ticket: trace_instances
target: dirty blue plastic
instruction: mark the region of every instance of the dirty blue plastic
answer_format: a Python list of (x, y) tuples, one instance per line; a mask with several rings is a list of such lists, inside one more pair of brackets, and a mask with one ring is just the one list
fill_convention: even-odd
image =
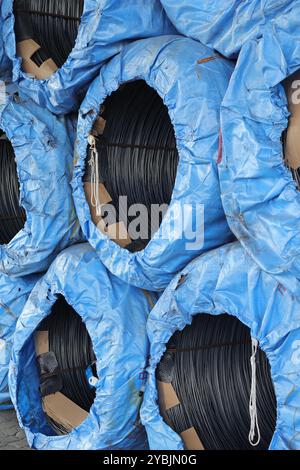
[(82, 235), (74, 208), (70, 183), (72, 171), (74, 136), (71, 125), (63, 118), (58, 118), (29, 99), (23, 99), (17, 92), (13, 92), (14, 87), (10, 87), (4, 104), (0, 105), (0, 127), (6, 134), (14, 149), (20, 187), (20, 201), (26, 212), (27, 219), (24, 228), (6, 245), (0, 245), (0, 272), (17, 277), (45, 271), (61, 250), (72, 244), (82, 240)]
[(10, 396), (8, 388), (8, 371), (14, 333), (17, 321), (29, 296), (30, 293), (39, 278), (38, 275), (29, 276), (22, 278), (15, 279), (0, 273), (0, 411), (9, 408)]
[[(50, 268), (47, 274), (38, 282), (29, 299), (17, 325), (14, 344), (13, 357), (10, 368), (10, 388), (20, 425), (24, 429), (30, 446), (37, 449), (60, 450), (72, 449), (83, 450), (108, 449), (143, 449), (147, 447), (146, 434), (139, 421), (139, 412), (145, 385), (145, 370), (149, 349), (146, 328), (146, 322), (154, 297), (150, 300), (141, 290), (127, 285), (109, 273), (89, 244), (79, 244), (62, 252)], [(48, 425), (41, 406), (41, 401), (38, 389), (39, 383), (35, 354), (33, 334), (41, 321), (49, 314), (58, 294), (63, 295), (67, 301), (83, 319), (91, 338), (97, 361), (97, 374), (99, 379), (96, 385), (96, 399), (86, 420), (69, 434), (64, 436), (54, 436)]]
[(150, 448), (162, 450), (183, 450), (183, 441), (163, 420), (159, 412), (155, 373), (156, 368), (165, 352), (166, 345), (176, 330), (183, 330), (187, 324), (191, 324), (193, 316), (201, 313), (216, 315), (226, 313), (234, 316), (251, 329), (252, 337), (258, 340), (261, 349), (265, 351), (270, 363), (273, 383), (277, 400), (277, 418), (276, 429), (270, 445), (270, 450), (300, 450), (300, 373), (299, 369), (300, 359), (300, 302), (273, 278), (259, 268), (238, 242), (235, 242), (201, 256), (174, 278), (150, 314), (147, 327), (150, 344), (150, 364), (148, 370), (148, 379), (141, 413), (142, 421), (146, 427)]
[(46, 80), (37, 80), (22, 71), (20, 58), (16, 57), (16, 41), (14, 29), (13, 0), (2, 0), (2, 18), (4, 25), (3, 32), (6, 54), (13, 65), (13, 78), (28, 95), (42, 106), (46, 107), (56, 114), (63, 114), (77, 109), (90, 82), (95, 78), (102, 64), (120, 51), (125, 44), (132, 40), (164, 34), (172, 34), (176, 31), (167, 18), (159, 0), (85, 0), (83, 13), (75, 45), (64, 66)]
[(199, 1), (191, 0), (160, 0), (172, 22), (180, 33), (198, 40), (204, 44), (215, 49), (226, 57), (231, 58), (236, 58), (242, 46), (250, 40), (259, 38), (266, 24), (278, 18), (282, 25), (284, 23), (286, 14), (291, 14), (296, 6), (300, 4), (299, 0), (215, 0), (203, 0)]
[[(75, 168), (73, 181), (74, 197), (77, 212), (84, 234), (108, 269), (114, 274), (130, 284), (151, 290), (158, 290), (166, 287), (174, 275), (190, 261), (201, 253), (233, 240), (233, 236), (228, 227), (220, 198), (217, 164), (219, 152), (220, 114), (220, 105), (227, 88), (233, 67), (230, 62), (214, 55), (213, 51), (193, 40), (176, 35), (138, 41), (130, 45), (103, 67), (98, 78), (93, 82), (81, 107), (78, 124), (77, 144), (75, 150)], [(160, 227), (144, 250), (133, 254), (118, 246), (99, 230), (92, 221), (82, 182), (87, 154), (87, 139), (101, 105), (107, 96), (119, 88), (122, 83), (142, 79), (158, 92), (168, 109), (175, 133), (180, 159), (171, 203)]]
[(278, 22), (267, 25), (261, 38), (257, 41), (251, 41), (243, 47), (222, 106), (223, 159), (219, 167), (223, 203), (230, 227), (248, 252), (263, 269), (276, 278), (288, 289), (300, 298), (300, 194), (289, 170), (284, 163), (282, 133), (287, 128), (289, 115), (286, 96), (281, 82), (300, 68), (300, 32), (299, 27), (300, 7), (296, 1), (296, 5), (293, 9), (293, 14), (282, 16)]

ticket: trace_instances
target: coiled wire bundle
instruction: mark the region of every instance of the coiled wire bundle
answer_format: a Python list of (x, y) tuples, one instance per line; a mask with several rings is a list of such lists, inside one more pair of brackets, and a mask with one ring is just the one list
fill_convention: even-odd
[[(136, 251), (145, 247), (151, 237), (158, 229), (165, 211), (160, 214), (158, 225), (154, 223), (151, 217), (151, 206), (156, 205), (169, 205), (174, 187), (179, 156), (177, 151), (174, 130), (166, 107), (156, 91), (149, 86), (144, 81), (140, 80), (122, 86), (106, 100), (102, 108), (101, 116), (105, 122), (104, 132), (97, 140), (97, 149), (99, 156), (99, 172), (101, 180), (105, 185), (119, 218), (129, 227), (134, 217), (129, 216), (123, 209), (119, 202), (121, 196), (127, 196), (128, 208), (138, 204), (145, 206), (147, 218), (144, 218), (145, 224), (140, 226), (140, 236), (138, 240), (129, 230), (130, 237), (135, 241), (128, 249)], [(91, 181), (88, 165), (84, 181)]]
[(8, 244), (14, 237), (24, 226), (26, 218), (25, 212), (19, 203), (19, 185), (14, 152), (11, 144), (2, 131), (0, 129), (0, 244)]
[[(201, 314), (195, 317), (191, 326), (187, 326), (182, 332), (176, 332), (169, 342), (166, 352), (157, 369), (157, 379), (162, 382), (171, 383), (181, 404), (163, 412), (164, 417), (175, 432), (179, 434), (193, 426), (203, 445), (206, 450), (250, 450), (254, 448), (249, 441), (250, 418), (249, 411), (249, 402), (252, 376), (251, 363), (251, 343), (250, 330), (236, 318), (226, 315), (213, 316)], [(276, 399), (271, 378), (269, 363), (264, 353), (260, 349), (256, 356), (256, 388), (257, 412), (261, 438), (259, 443), (255, 448), (259, 450), (268, 448), (275, 430), (276, 414)]]
[(16, 31), (16, 36), (17, 42), (30, 38), (34, 40), (42, 47), (32, 58), (38, 66), (51, 57), (59, 69), (66, 61), (75, 44), (81, 17), (84, 5), (84, 0), (14, 0), (14, 12), (17, 26)]
[[(96, 360), (92, 345), (91, 339), (85, 325), (80, 317), (75, 311), (66, 301), (63, 296), (60, 296), (52, 309), (52, 313), (40, 324), (39, 329), (48, 331), (49, 337), (49, 350), (55, 354), (58, 364), (63, 386), (60, 392), (88, 413), (95, 399), (95, 389), (88, 384), (87, 371), (90, 367), (96, 378)], [(58, 434), (68, 434), (63, 426), (49, 419), (53, 427)]]

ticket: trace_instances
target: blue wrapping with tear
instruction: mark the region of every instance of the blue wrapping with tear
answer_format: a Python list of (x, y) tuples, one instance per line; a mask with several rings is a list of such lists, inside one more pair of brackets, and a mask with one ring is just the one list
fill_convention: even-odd
[(277, 416), (276, 429), (270, 445), (271, 450), (300, 450), (300, 373), (299, 369), (300, 359), (300, 302), (277, 281), (259, 268), (238, 242), (236, 242), (203, 255), (195, 260), (174, 278), (150, 314), (147, 327), (150, 344), (150, 364), (148, 370), (148, 379), (141, 413), (142, 421), (146, 428), (151, 449), (168, 450), (179, 450), (184, 448), (181, 438), (164, 422), (159, 410), (155, 371), (166, 349), (166, 345), (176, 330), (183, 330), (187, 324), (191, 324), (193, 316), (201, 313), (216, 315), (226, 313), (234, 316), (251, 329), (252, 337), (258, 340), (260, 347), (267, 355), (271, 368), (271, 373), (277, 400)]
[[(146, 328), (147, 317), (156, 298), (148, 296), (141, 290), (127, 285), (109, 273), (88, 244), (80, 244), (66, 250), (60, 254), (47, 273), (37, 284), (30, 297), (18, 322), (14, 342), (13, 357), (10, 368), (10, 388), (20, 425), (25, 431), (29, 444), (36, 449), (51, 450), (143, 449), (147, 447), (146, 431), (140, 426), (139, 414), (145, 383), (145, 370), (149, 349)], [(96, 397), (88, 416), (81, 425), (66, 435), (56, 436), (50, 429), (41, 405), (41, 398), (38, 390), (39, 384), (33, 334), (41, 321), (49, 314), (58, 294), (63, 295), (68, 303), (82, 318), (90, 335), (96, 359), (97, 370)]]
[(20, 58), (16, 57), (16, 41), (14, 29), (13, 0), (2, 0), (3, 8), (2, 13), (4, 40), (6, 54), (12, 63), (13, 67), (13, 80), (18, 81), (21, 89), (42, 106), (47, 107), (53, 112), (59, 114), (67, 113), (77, 109), (89, 83), (95, 78), (102, 64), (120, 51), (125, 44), (132, 40), (164, 34), (173, 34), (175, 30), (167, 18), (159, 0), (85, 0), (83, 14), (81, 20), (75, 45), (63, 67), (45, 80), (37, 80), (22, 71)]
[(9, 402), (10, 398), (8, 387), (8, 371), (14, 333), (17, 321), (29, 296), (30, 293), (39, 277), (37, 275), (29, 276), (22, 278), (15, 279), (0, 273), (0, 407)]
[(293, 14), (286, 15), (266, 26), (261, 38), (257, 41), (251, 41), (243, 47), (222, 106), (223, 159), (219, 167), (223, 205), (231, 228), (248, 252), (263, 269), (276, 278), (289, 290), (300, 297), (300, 195), (290, 171), (284, 163), (283, 140), (283, 133), (287, 128), (289, 115), (286, 95), (281, 82), (300, 68), (300, 37), (299, 24), (300, 6), (293, 6)]
[(191, 0), (160, 0), (172, 22), (180, 33), (198, 40), (204, 44), (215, 49), (228, 58), (235, 58), (243, 45), (250, 40), (259, 38), (266, 24), (275, 19), (279, 19), (283, 25), (285, 13), (291, 14), (294, 10), (295, 6), (300, 4), (299, 0), (224, 0), (203, 0), (199, 1)]
[(0, 127), (12, 144), (15, 154), (15, 158), (20, 186), (20, 203), (25, 208), (27, 218), (24, 228), (6, 245), (0, 245), (0, 272), (14, 276), (22, 276), (45, 271), (61, 250), (72, 244), (82, 240), (82, 235), (74, 208), (70, 183), (72, 171), (74, 137), (73, 124), (65, 119), (54, 116), (48, 111), (40, 107), (31, 100), (22, 98), (11, 86), (4, 103), (0, 107)]
[[(151, 290), (158, 290), (166, 287), (174, 275), (191, 260), (203, 252), (221, 245), (233, 239), (227, 224), (220, 197), (217, 164), (219, 152), (220, 108), (233, 68), (230, 62), (214, 54), (212, 50), (193, 40), (179, 36), (165, 36), (133, 42), (103, 67), (98, 78), (93, 82), (81, 107), (78, 124), (77, 142), (75, 152), (75, 167), (73, 183), (75, 205), (84, 234), (108, 269), (114, 274), (130, 284)], [(143, 251), (132, 253), (122, 248), (100, 231), (92, 221), (89, 207), (85, 195), (82, 181), (87, 153), (87, 139), (102, 104), (107, 96), (117, 90), (122, 83), (140, 79), (146, 81), (148, 85), (155, 89), (166, 105), (174, 128), (179, 158), (176, 181), (170, 205), (159, 229)]]

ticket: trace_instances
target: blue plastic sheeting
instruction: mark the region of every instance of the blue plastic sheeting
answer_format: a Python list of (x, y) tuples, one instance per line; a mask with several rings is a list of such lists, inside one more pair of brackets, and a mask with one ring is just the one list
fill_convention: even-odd
[(160, 0), (169, 17), (180, 33), (198, 40), (204, 44), (215, 49), (228, 58), (235, 58), (243, 45), (250, 40), (259, 38), (266, 24), (274, 19), (278, 19), (281, 24), (284, 24), (284, 17), (286, 13), (292, 13), (296, 6), (300, 5), (299, 0), (225, 0), (203, 0), (199, 1), (191, 0)]
[(288, 289), (300, 297), (300, 195), (291, 173), (284, 164), (282, 134), (288, 125), (287, 99), (281, 81), (300, 68), (300, 37), (299, 24), (300, 6), (293, 7), (293, 14), (280, 17), (280, 21), (265, 28), (262, 38), (258, 41), (252, 41), (243, 47), (231, 82), (222, 107), (223, 157), (220, 167), (220, 178), (223, 202), (230, 226), (237, 237), (262, 269), (274, 276)]
[(72, 170), (74, 134), (72, 134), (72, 126), (62, 118), (58, 118), (28, 99), (24, 100), (15, 92), (7, 95), (5, 104), (0, 105), (0, 127), (6, 134), (14, 149), (20, 187), (20, 197), (21, 205), (25, 208), (27, 219), (25, 226), (7, 245), (0, 245), (0, 272), (18, 277), (38, 272), (44, 272), (62, 249), (82, 239), (82, 235), (74, 208), (70, 183)]
[[(165, 36), (158, 38), (138, 41), (130, 45), (103, 67), (98, 78), (93, 82), (81, 107), (78, 125), (77, 144), (75, 154), (75, 169), (73, 182), (75, 205), (84, 234), (97, 252), (100, 258), (111, 272), (130, 284), (152, 290), (158, 290), (166, 287), (174, 275), (191, 260), (203, 252), (221, 245), (234, 239), (228, 227), (221, 202), (217, 167), (220, 125), (219, 115), (221, 102), (226, 91), (233, 67), (230, 62), (215, 56), (212, 50), (195, 41), (179, 36)], [(97, 228), (92, 221), (82, 182), (87, 154), (87, 139), (101, 105), (107, 96), (119, 88), (123, 82), (142, 79), (159, 93), (168, 109), (175, 133), (180, 159), (171, 203), (160, 227), (144, 250), (133, 254), (118, 246)]]
[(37, 80), (22, 71), (20, 58), (16, 57), (16, 41), (14, 29), (13, 0), (2, 0), (3, 5), (4, 41), (6, 48), (6, 53), (13, 65), (13, 77), (27, 94), (42, 106), (47, 106), (53, 113), (62, 114), (77, 109), (81, 100), (84, 96), (87, 87), (97, 74), (103, 62), (117, 54), (128, 41), (137, 39), (165, 34), (173, 34), (175, 30), (167, 18), (159, 0), (85, 0), (83, 13), (75, 45), (63, 67), (46, 80)]
[(14, 279), (6, 275), (0, 274), (0, 411), (3, 407), (10, 399), (8, 388), (8, 371), (10, 358), (12, 347), (13, 336), (15, 331), (16, 324), (30, 293), (38, 279), (38, 275), (23, 277), (25, 278)]
[[(16, 408), (20, 425), (24, 428), (29, 444), (36, 449), (71, 449), (84, 450), (107, 449), (142, 449), (148, 447), (145, 432), (139, 424), (139, 413), (145, 382), (145, 369), (149, 350), (146, 329), (146, 321), (152, 304), (141, 290), (127, 285), (109, 273), (88, 244), (79, 244), (64, 251), (52, 265), (43, 279), (37, 284), (28, 301), (17, 325), (14, 344), (13, 357), (10, 369), (10, 386), (12, 399)], [(57, 294), (62, 294), (68, 302), (82, 318), (90, 335), (97, 360), (97, 374), (99, 378), (96, 388), (96, 397), (87, 419), (69, 434), (64, 436), (53, 436), (53, 431), (49, 427), (42, 409), (39, 391), (39, 377), (36, 363), (33, 334), (41, 321), (51, 313), (51, 309), (57, 298)]]
[(273, 382), (277, 399), (277, 418), (276, 429), (270, 446), (271, 450), (300, 450), (300, 368), (300, 302), (273, 278), (261, 270), (246, 253), (238, 242), (223, 247), (201, 256), (175, 277), (150, 314), (147, 328), (151, 346), (150, 352), (151, 361), (148, 370), (148, 379), (143, 406), (141, 412), (142, 421), (146, 428), (151, 449), (168, 450), (178, 450), (184, 448), (181, 439), (163, 420), (159, 411), (155, 371), (166, 349), (166, 345), (176, 330), (183, 330), (186, 325), (191, 324), (193, 316), (201, 313), (216, 315), (226, 313), (234, 316), (251, 329), (252, 337), (258, 340), (261, 349), (265, 351), (270, 363)]

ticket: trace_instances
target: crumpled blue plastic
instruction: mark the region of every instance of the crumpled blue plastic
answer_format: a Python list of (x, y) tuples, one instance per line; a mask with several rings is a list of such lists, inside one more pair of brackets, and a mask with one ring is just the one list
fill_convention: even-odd
[(58, 118), (36, 104), (28, 98), (21, 98), (14, 87), (10, 87), (4, 104), (0, 104), (0, 127), (6, 134), (14, 149), (20, 187), (20, 201), (26, 212), (27, 220), (23, 229), (6, 245), (0, 245), (0, 272), (14, 276), (23, 276), (38, 272), (44, 272), (62, 249), (83, 239), (73, 202), (70, 183), (72, 171), (73, 157), (74, 132), (69, 118)]
[(219, 167), (223, 205), (231, 228), (246, 250), (265, 271), (274, 276), (288, 289), (300, 298), (300, 194), (290, 172), (284, 164), (282, 133), (287, 128), (289, 113), (287, 107), (287, 99), (281, 82), (300, 68), (300, 36), (299, 25), (300, 7), (297, 1), (292, 14), (286, 15), (266, 26), (261, 38), (256, 41), (251, 41), (243, 47), (222, 106), (223, 159)]
[[(219, 116), (221, 102), (226, 91), (233, 67), (230, 62), (214, 54), (212, 50), (193, 40), (179, 36), (165, 36), (133, 42), (103, 67), (98, 78), (93, 82), (81, 107), (78, 124), (77, 143), (75, 149), (75, 170), (72, 184), (76, 209), (85, 236), (97, 252), (100, 258), (111, 272), (130, 284), (152, 290), (158, 290), (166, 287), (174, 275), (190, 261), (204, 251), (214, 248), (232, 240), (233, 236), (228, 227), (221, 202), (217, 167), (220, 125)], [(131, 253), (117, 245), (98, 229), (92, 221), (82, 182), (87, 154), (87, 139), (101, 105), (107, 96), (119, 88), (122, 83), (142, 79), (158, 92), (168, 109), (175, 133), (180, 159), (171, 203), (160, 227), (144, 250), (136, 253)], [(202, 223), (197, 235), (198, 244), (194, 244), (193, 249), (189, 249), (189, 234), (182, 228), (169, 238), (164, 236), (167, 231), (179, 218), (175, 208), (184, 212), (185, 221), (183, 228), (196, 226), (204, 209), (204, 231)]]
[(163, 420), (159, 411), (155, 371), (166, 349), (166, 345), (176, 330), (183, 330), (187, 324), (191, 324), (193, 316), (201, 313), (217, 315), (225, 313), (235, 316), (251, 329), (252, 337), (257, 339), (262, 350), (264, 350), (269, 360), (277, 401), (277, 418), (276, 429), (270, 445), (270, 450), (300, 450), (300, 368), (300, 300), (296, 298), (272, 277), (260, 269), (237, 241), (204, 255), (193, 261), (179, 274), (174, 279), (161, 297), (149, 316), (147, 327), (150, 344), (150, 362), (144, 400), (141, 412), (142, 422), (146, 427), (150, 448), (162, 450), (179, 450), (184, 448), (181, 439)]
[(3, 38), (6, 54), (12, 63), (13, 67), (13, 79), (19, 82), (19, 86), (33, 99), (43, 107), (47, 107), (54, 113), (63, 114), (77, 109), (90, 82), (94, 79), (103, 63), (116, 54), (131, 40), (165, 34), (173, 34), (175, 30), (167, 18), (159, 0), (85, 0), (83, 13), (75, 45), (63, 67), (46, 80), (37, 80), (22, 71), (20, 58), (16, 57), (16, 42), (14, 30), (13, 0), (2, 0)]
[(17, 321), (20, 315), (32, 289), (39, 278), (38, 274), (21, 278), (15, 279), (0, 273), (0, 411), (2, 406), (10, 401), (10, 396), (8, 388), (8, 371), (14, 333)]
[(259, 37), (266, 24), (275, 19), (278, 19), (284, 23), (284, 17), (286, 13), (290, 14), (294, 11), (295, 5), (299, 6), (299, 0), (225, 0), (203, 0), (199, 1), (191, 0), (160, 0), (169, 17), (180, 33), (198, 40), (204, 44), (215, 49), (228, 58), (236, 58), (242, 46), (248, 41)]
[[(54, 449), (63, 450), (70, 449), (85, 450), (108, 449), (143, 449), (147, 447), (147, 439), (145, 433), (139, 422), (139, 414), (145, 383), (145, 371), (149, 350), (146, 328), (146, 321), (151, 308), (151, 303), (142, 290), (127, 285), (109, 273), (89, 244), (79, 244), (62, 252), (50, 268), (47, 274), (37, 284), (29, 298), (17, 325), (9, 377), (12, 400), (16, 409), (20, 426), (24, 428), (29, 444), (36, 449), (50, 450)], [(90, 335), (97, 360), (97, 374), (99, 378), (96, 388), (96, 397), (87, 419), (69, 434), (62, 436), (54, 436), (47, 424), (38, 389), (39, 383), (35, 354), (33, 334), (40, 322), (49, 314), (58, 294), (63, 295), (68, 302), (82, 318)], [(152, 300), (156, 302), (156, 295)]]

